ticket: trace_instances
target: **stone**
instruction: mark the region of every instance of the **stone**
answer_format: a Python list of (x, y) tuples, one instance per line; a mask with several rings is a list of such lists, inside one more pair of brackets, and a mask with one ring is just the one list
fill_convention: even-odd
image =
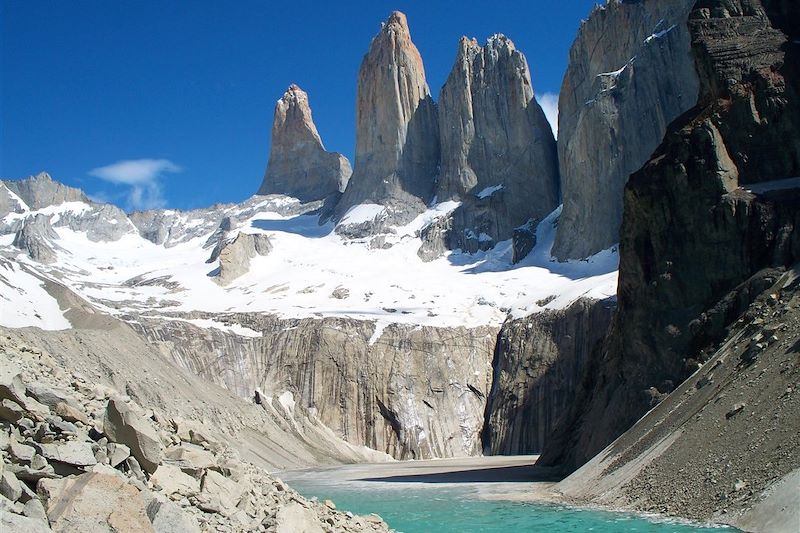
[(0, 510), (0, 531), (4, 531), (16, 533), (46, 533), (51, 531), (47, 524), (37, 519), (21, 516), (5, 510)]
[(30, 463), (35, 453), (35, 449), (31, 446), (17, 442), (15, 439), (10, 440), (8, 448), (9, 454), (13, 461), (20, 463)]
[(204, 475), (202, 481), (201, 490), (202, 494), (218, 498), (223, 512), (232, 513), (239, 503), (245, 491), (244, 487), (238, 483), (213, 470), (208, 470)]
[(439, 158), (439, 140), (437, 113), (426, 80), (422, 59), (411, 38), (406, 16), (396, 10), (390, 16), (371, 43), (359, 69), (356, 103), (356, 137), (355, 160), (353, 174), (335, 210), (335, 219), (342, 220), (350, 209), (361, 204), (378, 204), (387, 207), (387, 216), (383, 223), (406, 223), (423, 210), (433, 196)]
[(54, 413), (66, 421), (74, 423), (79, 422), (87, 426), (91, 424), (91, 422), (87, 416), (80, 410), (64, 402), (58, 402), (54, 409)]
[(115, 468), (121, 464), (130, 457), (130, 449), (123, 444), (110, 442), (107, 445), (106, 454), (108, 458), (109, 465)]
[(184, 473), (176, 466), (168, 464), (162, 464), (155, 470), (150, 479), (154, 484), (160, 486), (166, 494), (170, 495), (193, 496), (201, 491), (200, 481), (191, 476)]
[(147, 515), (151, 522), (155, 533), (199, 533), (200, 529), (197, 524), (196, 520), (181, 510), (181, 508), (173, 502), (154, 498), (147, 504), (146, 509)]
[(41, 500), (36, 497), (33, 497), (26, 502), (23, 512), (25, 516), (42, 522), (46, 524), (48, 523), (47, 515)]
[(20, 482), (15, 475), (15, 474), (7, 470), (0, 475), (0, 494), (8, 499), (12, 502), (19, 500), (23, 493), (22, 486)]
[(17, 422), (25, 416), (26, 412), (18, 403), (8, 399), (3, 399), (0, 403), (0, 420), (3, 420), (11, 422)]
[(163, 457), (163, 448), (157, 433), (149, 422), (137, 413), (123, 401), (118, 398), (111, 398), (106, 408), (103, 426), (104, 431), (111, 441), (117, 442), (127, 446), (142, 468), (149, 473), (154, 473)]
[(58, 531), (79, 531), (88, 533), (113, 531), (120, 532), (152, 532), (153, 528), (148, 518), (138, 490), (123, 480), (116, 476), (93, 473), (87, 473), (74, 478), (55, 480), (44, 480), (39, 483), (39, 492), (44, 501), (48, 519), (52, 528)]
[(439, 129), (441, 145), (441, 167), (436, 194), (438, 201), (452, 200), (462, 202), (454, 214), (454, 226), (448, 240), (448, 247), (472, 252), (491, 247), (497, 242), (511, 238), (515, 228), (524, 224), (531, 218), (542, 220), (559, 205), (559, 180), (556, 141), (542, 109), (535, 99), (527, 60), (508, 37), (498, 34), (491, 37), (482, 48), (475, 39), (460, 39), (455, 63), (441, 91), (438, 106)]
[(25, 394), (26, 390), (19, 367), (7, 360), (2, 360), (0, 363), (0, 399), (7, 399), (20, 404), (24, 403)]
[(318, 518), (314, 511), (306, 508), (296, 502), (291, 502), (280, 508), (276, 516), (276, 533), (324, 533)]
[(352, 172), (349, 161), (341, 154), (325, 150), (313, 120), (307, 94), (297, 85), (292, 84), (278, 101), (275, 108), (271, 137), (271, 146), (266, 173), (257, 194), (283, 194), (297, 198), (304, 202), (324, 199), (329, 196), (343, 192)]
[(81, 467), (90, 466), (97, 464), (91, 445), (87, 442), (71, 441), (48, 444), (36, 444), (37, 452), (50, 461), (55, 461)]
[(699, 83), (692, 56), (687, 20), (695, 0), (665, 0), (636, 2), (610, 1), (600, 8), (596, 8), (582, 25), (570, 50), (568, 66), (559, 96), (558, 148), (563, 206), (552, 254), (560, 260), (587, 257), (618, 242), (623, 210), (623, 189), (629, 176), (643, 166), (662, 140), (669, 124), (698, 101)]
[(194, 476), (199, 477), (203, 470), (218, 466), (214, 455), (200, 446), (187, 443), (182, 443), (181, 445), (168, 448), (165, 452), (164, 462), (178, 467), (184, 472)]

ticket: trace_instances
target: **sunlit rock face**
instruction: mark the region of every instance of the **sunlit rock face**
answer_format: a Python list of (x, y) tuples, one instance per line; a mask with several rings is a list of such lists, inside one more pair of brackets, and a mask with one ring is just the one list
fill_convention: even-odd
[(308, 96), (301, 88), (292, 84), (276, 104), (271, 137), (272, 141), (267, 169), (264, 179), (258, 191), (259, 195), (274, 194), (283, 194), (295, 197), (303, 201), (319, 200), (343, 191), (352, 172), (349, 162), (344, 156), (338, 153), (326, 151), (313, 121)]
[(559, 184), (555, 138), (541, 108), (534, 98), (530, 72), (526, 58), (505, 35), (496, 34), (482, 47), (473, 39), (462, 38), (459, 44), (456, 60), (439, 98), (439, 116), (441, 147), (441, 167), (436, 196), (440, 201), (453, 200), (462, 202), (462, 208), (453, 216), (453, 225), (448, 236), (448, 247), (473, 251), (490, 247), (499, 241), (511, 238), (514, 229), (532, 219), (540, 221), (559, 204)]
[(439, 142), (437, 112), (427, 85), (422, 59), (411, 38), (406, 16), (399, 12), (393, 12), (372, 42), (361, 64), (358, 80), (356, 112), (356, 147), (354, 173), (337, 208), (337, 217), (341, 218), (353, 206), (368, 203), (387, 206), (391, 220), (406, 221), (423, 210), (433, 196), (439, 158)]
[(687, 18), (695, 0), (645, 0), (638, 2), (611, 0), (607, 5), (597, 8), (582, 25), (570, 51), (569, 63), (559, 97), (559, 132), (558, 149), (564, 207), (553, 252), (560, 260), (585, 258), (618, 242), (623, 209), (623, 189), (630, 175), (644, 164), (661, 141), (668, 125), (681, 114), (695, 105), (698, 94), (698, 79), (691, 54)]

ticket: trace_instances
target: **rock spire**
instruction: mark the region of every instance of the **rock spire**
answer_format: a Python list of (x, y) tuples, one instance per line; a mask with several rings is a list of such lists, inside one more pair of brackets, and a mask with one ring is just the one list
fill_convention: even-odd
[(275, 107), (272, 131), (272, 141), (266, 174), (257, 194), (284, 194), (295, 197), (303, 201), (319, 200), (343, 191), (352, 172), (348, 161), (342, 154), (326, 151), (312, 118), (308, 95), (298, 86), (292, 83)]

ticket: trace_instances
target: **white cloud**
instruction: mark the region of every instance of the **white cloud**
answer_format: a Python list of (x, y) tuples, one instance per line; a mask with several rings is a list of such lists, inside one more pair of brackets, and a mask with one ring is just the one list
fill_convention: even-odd
[(556, 138), (558, 137), (558, 106), (559, 94), (546, 92), (536, 96), (538, 102), (542, 108)]
[(136, 160), (125, 160), (91, 170), (89, 174), (116, 185), (128, 186), (126, 205), (128, 209), (140, 210), (164, 207), (166, 202), (162, 192), (161, 181), (163, 173), (176, 173), (182, 171), (181, 167), (166, 159), (140, 159)]

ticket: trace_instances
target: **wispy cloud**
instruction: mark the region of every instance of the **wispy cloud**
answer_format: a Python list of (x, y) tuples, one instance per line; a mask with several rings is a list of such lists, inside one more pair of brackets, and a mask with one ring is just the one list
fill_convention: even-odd
[(542, 108), (556, 138), (558, 137), (558, 106), (559, 94), (546, 92), (536, 96), (538, 102)]
[(164, 207), (167, 204), (163, 194), (161, 181), (165, 173), (176, 173), (182, 171), (181, 167), (166, 159), (138, 159), (136, 160), (122, 160), (110, 165), (99, 167), (89, 171), (89, 175), (96, 177), (113, 184), (128, 187), (126, 203), (128, 209), (140, 210)]

